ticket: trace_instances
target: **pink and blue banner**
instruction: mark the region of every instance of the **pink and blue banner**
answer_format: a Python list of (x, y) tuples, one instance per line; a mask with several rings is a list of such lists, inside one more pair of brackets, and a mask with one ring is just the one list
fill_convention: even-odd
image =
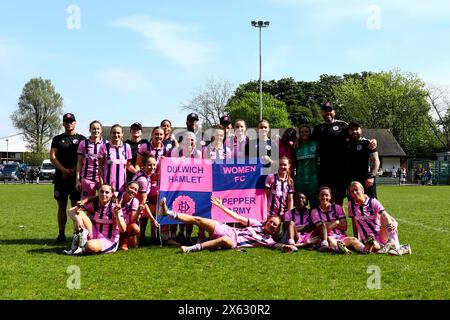
[[(166, 197), (169, 208), (177, 212), (213, 219), (222, 222), (237, 222), (216, 207), (212, 207), (210, 199), (212, 194), (222, 199), (223, 204), (230, 209), (243, 216), (263, 221), (265, 217), (266, 205), (264, 186), (266, 176), (261, 175), (261, 164), (221, 164), (208, 161), (200, 161), (196, 159), (164, 158), (161, 162), (160, 188), (159, 199)], [(167, 217), (158, 217), (158, 223), (163, 224), (173, 224), (178, 222)]]

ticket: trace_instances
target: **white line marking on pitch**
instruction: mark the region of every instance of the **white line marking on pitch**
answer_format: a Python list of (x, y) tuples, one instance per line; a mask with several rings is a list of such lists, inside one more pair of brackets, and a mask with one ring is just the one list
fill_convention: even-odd
[(428, 229), (434, 231), (445, 233), (446, 233), (450, 232), (449, 230), (445, 229), (437, 228), (428, 226), (428, 225), (423, 224), (415, 222), (407, 221), (408, 220), (400, 219), (396, 218), (396, 220), (401, 222), (404, 223), (412, 225), (418, 227)]

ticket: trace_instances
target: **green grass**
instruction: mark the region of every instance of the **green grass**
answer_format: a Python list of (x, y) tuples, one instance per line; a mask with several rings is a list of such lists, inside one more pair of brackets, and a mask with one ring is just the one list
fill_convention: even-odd
[[(450, 299), (449, 267), (450, 219), (450, 186), (379, 186), (379, 198), (388, 211), (399, 220), (399, 232), (401, 243), (411, 243), (413, 254), (409, 256), (393, 257), (381, 255), (357, 255), (345, 256), (306, 251), (290, 254), (259, 248), (242, 252), (231, 250), (180, 255), (176, 248), (147, 247), (111, 254), (77, 257), (61, 255), (63, 247), (52, 243), (57, 234), (56, 219), (56, 202), (52, 199), (52, 185), (0, 185), (0, 299), (197, 299), (201, 300), (220, 299), (291, 299)], [(79, 266), (81, 273), (81, 290), (71, 290), (67, 288), (68, 273), (67, 268), (72, 265)], [(367, 272), (369, 266), (378, 266), (381, 271), (381, 289), (371, 290), (367, 288), (367, 281), (371, 274)], [(66, 235), (70, 235), (71, 223), (67, 223)]]

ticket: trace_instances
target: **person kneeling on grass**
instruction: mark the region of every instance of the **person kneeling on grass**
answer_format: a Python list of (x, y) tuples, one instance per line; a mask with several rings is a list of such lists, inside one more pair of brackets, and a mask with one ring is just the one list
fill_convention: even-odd
[(360, 238), (366, 245), (367, 252), (386, 253), (390, 255), (395, 255), (412, 254), (410, 244), (400, 245), (398, 237), (397, 227), (398, 223), (391, 215), (389, 215), (380, 202), (376, 198), (371, 198), (364, 193), (364, 188), (362, 184), (356, 181), (352, 181), (348, 188), (348, 193), (351, 198), (348, 202), (348, 213), (353, 223), (353, 229), (354, 235)]
[[(116, 251), (119, 243), (120, 233), (126, 232), (126, 224), (119, 201), (114, 196), (114, 191), (112, 185), (104, 184), (99, 188), (99, 196), (93, 202), (88, 204), (83, 207), (74, 207), (69, 210), (69, 217), (74, 221), (74, 236), (71, 249), (63, 252), (69, 255), (79, 255), (87, 253), (111, 253)], [(93, 215), (92, 219), (88, 218), (88, 214)]]
[(165, 215), (187, 224), (195, 225), (206, 230), (210, 234), (213, 239), (202, 243), (198, 243), (192, 246), (181, 246), (181, 251), (185, 253), (204, 250), (207, 249), (211, 250), (216, 249), (234, 249), (246, 247), (253, 247), (262, 246), (281, 250), (285, 252), (290, 252), (299, 250), (295, 246), (286, 244), (278, 243), (271, 236), (277, 234), (281, 224), (281, 218), (277, 216), (268, 217), (265, 223), (262, 223), (257, 220), (241, 216), (227, 208), (223, 205), (221, 200), (211, 195), (211, 203), (219, 208), (241, 224), (247, 227), (242, 229), (231, 227), (225, 224), (212, 219), (204, 218), (175, 212), (168, 209), (165, 197), (161, 200), (159, 213), (164, 216)]

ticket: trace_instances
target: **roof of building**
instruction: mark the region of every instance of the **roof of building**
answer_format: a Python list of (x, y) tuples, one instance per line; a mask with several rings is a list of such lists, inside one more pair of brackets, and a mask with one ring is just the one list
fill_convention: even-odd
[(24, 138), (23, 134), (19, 133), (17, 134), (16, 134), (0, 138), (0, 152), (9, 152), (16, 153), (30, 152), (30, 151)]
[(377, 139), (377, 147), (378, 153), (380, 157), (406, 157), (406, 154), (389, 129), (367, 129), (363, 128), (363, 134), (366, 138), (371, 139)]

